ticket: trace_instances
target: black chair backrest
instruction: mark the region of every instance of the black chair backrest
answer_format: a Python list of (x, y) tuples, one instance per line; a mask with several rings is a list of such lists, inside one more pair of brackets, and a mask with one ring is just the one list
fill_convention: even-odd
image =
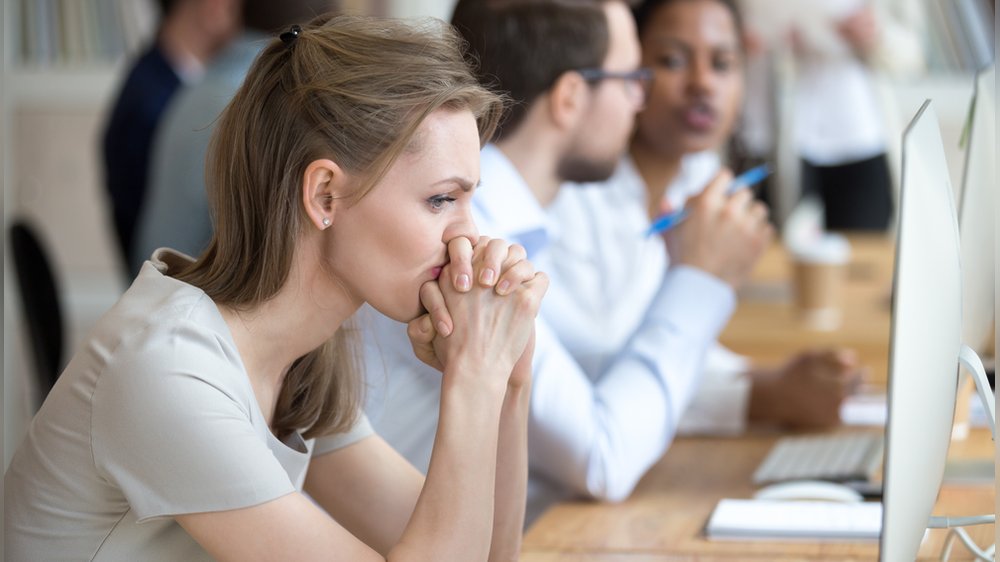
[(21, 302), (29, 332), (31, 346), (36, 370), (40, 399), (44, 400), (57, 378), (62, 368), (63, 336), (63, 324), (57, 284), (46, 253), (33, 229), (24, 221), (17, 221), (10, 227), (9, 236), (21, 297)]

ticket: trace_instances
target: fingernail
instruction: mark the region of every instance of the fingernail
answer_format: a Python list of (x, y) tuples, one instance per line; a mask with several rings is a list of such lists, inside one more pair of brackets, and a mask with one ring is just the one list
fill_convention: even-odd
[(450, 334), (450, 329), (448, 325), (442, 321), (437, 322), (437, 331), (441, 336), (446, 337)]
[(466, 274), (462, 274), (457, 277), (456, 285), (459, 290), (465, 291), (470, 289), (470, 277)]
[(480, 282), (485, 285), (492, 285), (494, 280), (495, 274), (494, 270), (488, 268), (482, 271), (480, 278)]
[(510, 287), (510, 282), (504, 279), (497, 287), (497, 292), (502, 295), (507, 293)]

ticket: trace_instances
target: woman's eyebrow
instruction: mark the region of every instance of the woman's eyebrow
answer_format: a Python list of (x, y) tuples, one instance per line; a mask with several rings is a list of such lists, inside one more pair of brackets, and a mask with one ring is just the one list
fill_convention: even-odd
[(464, 177), (458, 176), (454, 176), (452, 177), (446, 178), (432, 184), (432, 186), (437, 186), (442, 184), (451, 183), (457, 184), (464, 192), (470, 191), (475, 187), (479, 187), (481, 184), (481, 180), (474, 182)]
[[(668, 47), (677, 48), (689, 52), (693, 50), (692, 45), (682, 39), (671, 36), (662, 35), (653, 38), (652, 42), (658, 47)], [(722, 42), (712, 46), (712, 49), (718, 51), (731, 51), (738, 50), (738, 45), (730, 42)]]

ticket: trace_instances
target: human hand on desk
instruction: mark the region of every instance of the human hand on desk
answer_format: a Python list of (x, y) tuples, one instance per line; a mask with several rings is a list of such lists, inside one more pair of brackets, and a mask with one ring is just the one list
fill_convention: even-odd
[(775, 424), (792, 429), (815, 429), (835, 426), (840, 423), (840, 407), (846, 397), (853, 393), (861, 382), (863, 373), (859, 367), (855, 353), (845, 349), (802, 352), (794, 357), (784, 366), (775, 370), (764, 370), (751, 372), (751, 392), (748, 413), (749, 421), (753, 423)]
[[(536, 272), (520, 244), (509, 245), (502, 240), (481, 237), (474, 247), (468, 241), (449, 244), (450, 263), (443, 270), (438, 280), (425, 283), (421, 289), (421, 301), (428, 312), (408, 323), (408, 335), (416, 356), (425, 363), (442, 371), (456, 353), (472, 353), (480, 364), (507, 365), (530, 354), (532, 349), (534, 320), (542, 297), (548, 286), (548, 280), (544, 273)], [(475, 280), (471, 287), (459, 287), (453, 280), (459, 277), (454, 273), (460, 267)], [(530, 377), (530, 368), (515, 370), (515, 375), (508, 383), (514, 385), (523, 385), (525, 376)], [(495, 359), (490, 353), (500, 353)]]
[(685, 204), (687, 219), (663, 234), (672, 263), (685, 264), (702, 270), (720, 279), (735, 289), (746, 280), (773, 237), (774, 230), (768, 221), (768, 212), (766, 206), (754, 200), (750, 189), (741, 189), (727, 196), (727, 189), (732, 181), (732, 173), (723, 169), (701, 193), (689, 199)]

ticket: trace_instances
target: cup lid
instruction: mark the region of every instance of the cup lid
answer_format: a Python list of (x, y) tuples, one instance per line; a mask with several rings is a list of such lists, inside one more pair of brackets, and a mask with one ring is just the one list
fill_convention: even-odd
[(825, 233), (807, 241), (799, 241), (788, 248), (796, 261), (807, 263), (838, 265), (848, 263), (850, 256), (850, 243), (843, 235), (836, 233)]

